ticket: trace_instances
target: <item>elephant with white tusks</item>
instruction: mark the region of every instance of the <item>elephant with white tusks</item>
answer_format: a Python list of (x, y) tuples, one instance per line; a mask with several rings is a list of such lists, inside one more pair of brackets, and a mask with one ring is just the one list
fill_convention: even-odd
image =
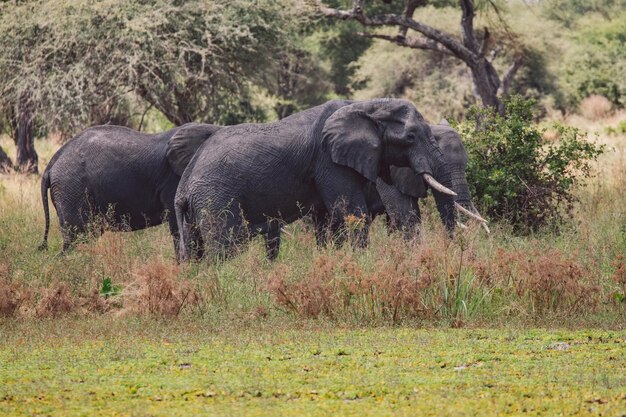
[[(360, 102), (337, 100), (300, 112), (274, 123), (237, 125), (222, 128), (198, 149), (183, 173), (175, 198), (176, 215), (181, 236), (181, 258), (208, 256), (214, 259), (229, 257), (255, 233), (266, 234), (268, 255), (272, 259), (277, 255), (281, 222), (289, 223), (309, 213), (327, 212), (331, 228), (346, 230), (356, 246), (366, 246), (370, 213), (366, 194), (368, 185), (380, 177), (390, 181), (390, 166), (407, 167), (415, 174), (427, 176), (432, 187), (437, 190), (435, 196), (442, 220), (449, 230), (453, 230), (456, 221), (452, 185), (452, 173), (428, 125), (414, 106), (406, 100), (392, 99), (377, 99)], [(345, 228), (346, 219), (362, 219), (361, 226)]]
[[(389, 232), (398, 230), (402, 231), (407, 239), (415, 237), (418, 231), (417, 227), (421, 222), (421, 215), (419, 207), (419, 199), (427, 198), (427, 190), (430, 189), (436, 197), (440, 192), (445, 192), (437, 183), (433, 183), (428, 175), (416, 175), (411, 168), (406, 167), (390, 166), (390, 178), (385, 179), (378, 177), (375, 183), (368, 184), (365, 195), (369, 212), (372, 218), (385, 214), (387, 226)], [(454, 203), (456, 210), (465, 216), (480, 222), (489, 234), (487, 221), (481, 217), (472, 202), (465, 173), (468, 158), (460, 135), (444, 119), (438, 124), (429, 126), (442, 152), (451, 172), (451, 184), (450, 189), (455, 192)], [(336, 230), (330, 229), (327, 218), (329, 214), (323, 209), (312, 215), (315, 226), (317, 243), (323, 246), (336, 235)], [(465, 227), (463, 223), (457, 222), (460, 227)], [(445, 225), (447, 220), (442, 217)]]
[[(391, 181), (388, 183), (378, 177), (370, 202), (373, 215), (386, 214), (387, 223), (391, 230), (400, 229), (406, 231), (409, 238), (421, 220), (418, 203), (418, 199), (426, 197), (426, 191), (430, 188), (435, 195), (439, 191), (436, 184), (432, 184), (428, 175), (415, 175), (409, 168), (401, 167), (391, 167)], [(457, 211), (470, 219), (478, 221), (489, 234), (487, 222), (477, 211), (471, 198), (465, 172), (467, 166), (468, 158), (459, 133), (444, 120), (438, 124), (429, 126), (442, 152), (451, 172), (451, 190), (455, 192), (454, 200)], [(459, 226), (464, 227), (463, 223), (457, 222)]]
[(68, 250), (79, 235), (86, 233), (95, 216), (99, 216), (112, 227), (130, 230), (137, 230), (160, 224), (167, 219), (176, 250), (178, 246), (178, 232), (174, 209), (174, 197), (181, 175), (195, 150), (221, 127), (212, 125), (189, 123), (160, 134), (147, 134), (124, 127), (108, 125), (92, 127), (81, 132), (59, 149), (50, 161), (42, 176), (41, 189), (45, 218), (45, 233), (40, 249), (46, 249), (49, 227), (48, 188), (58, 216), (63, 237), (63, 251)]

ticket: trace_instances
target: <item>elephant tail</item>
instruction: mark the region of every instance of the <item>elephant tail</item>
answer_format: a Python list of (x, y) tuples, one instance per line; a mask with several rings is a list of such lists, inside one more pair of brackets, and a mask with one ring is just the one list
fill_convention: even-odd
[(189, 255), (187, 252), (187, 243), (190, 236), (186, 236), (185, 224), (185, 220), (187, 213), (188, 208), (188, 204), (186, 200), (178, 200), (178, 198), (175, 202), (175, 210), (177, 225), (179, 233), (178, 251), (179, 257), (179, 261), (185, 261), (189, 259)]
[(45, 228), (43, 240), (42, 244), (37, 248), (42, 251), (47, 250), (48, 246), (48, 242), (47, 242), (50, 224), (49, 206), (48, 197), (48, 190), (50, 187), (50, 173), (47, 169), (42, 176), (41, 183), (41, 194), (44, 211), (45, 219)]

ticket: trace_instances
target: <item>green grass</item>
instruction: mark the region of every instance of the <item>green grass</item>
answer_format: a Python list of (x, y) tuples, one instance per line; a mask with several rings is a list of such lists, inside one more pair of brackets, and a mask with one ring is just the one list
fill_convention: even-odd
[(138, 416), (235, 415), (436, 415), (623, 415), (626, 405), (626, 331), (589, 331), (412, 329), (408, 328), (340, 329), (323, 326), (294, 329), (277, 328), (260, 321), (257, 329), (231, 331), (210, 329), (191, 323), (132, 321), (122, 324), (114, 320), (92, 320), (77, 325), (75, 321), (37, 324), (15, 323), (5, 327), (0, 344), (0, 413), (4, 416), (37, 415), (115, 415)]

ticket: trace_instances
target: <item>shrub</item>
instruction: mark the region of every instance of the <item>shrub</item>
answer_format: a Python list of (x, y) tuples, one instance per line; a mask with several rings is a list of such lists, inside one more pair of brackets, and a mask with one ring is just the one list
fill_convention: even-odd
[(603, 148), (586, 141), (586, 135), (576, 129), (555, 124), (557, 142), (547, 144), (543, 137), (544, 130), (532, 125), (534, 101), (515, 96), (507, 100), (504, 117), (489, 108), (472, 107), (465, 122), (457, 127), (465, 139), (469, 158), (467, 176), (475, 201), (482, 206), (482, 210), (491, 216), (510, 222), (518, 234), (537, 230), (544, 225), (557, 226), (566, 216), (570, 216), (575, 198), (572, 192), (573, 186), (582, 179), (591, 176), (591, 164), (602, 152)]
[(607, 98), (600, 95), (593, 94), (582, 100), (579, 106), (579, 111), (581, 115), (590, 120), (596, 121), (605, 117), (609, 115), (611, 111), (611, 102)]
[(43, 318), (53, 318), (65, 314), (70, 313), (75, 310), (76, 304), (68, 286), (64, 283), (59, 283), (43, 290), (43, 295), (36, 308), (36, 316)]
[(626, 120), (621, 120), (615, 127), (611, 126), (608, 126), (604, 128), (606, 134), (611, 135), (626, 134)]
[(507, 276), (512, 278), (512, 289), (519, 300), (527, 300), (521, 305), (526, 305), (527, 313), (536, 316), (544, 316), (548, 313), (565, 316), (592, 310), (597, 306), (599, 290), (593, 279), (595, 272), (592, 268), (583, 266), (577, 259), (577, 254), (567, 254), (557, 249), (549, 249), (536, 244), (529, 250), (507, 250), (497, 249), (496, 254), (497, 262), (494, 262), (489, 271), (496, 275), (495, 281), (500, 283), (504, 282)]
[(31, 298), (31, 293), (26, 287), (10, 280), (9, 269), (8, 264), (0, 262), (0, 317), (12, 317), (16, 315), (22, 305)]
[[(293, 279), (294, 271), (289, 266), (279, 265), (267, 278), (267, 289), (273, 295), (276, 306), (304, 317), (317, 318), (321, 316), (337, 320), (350, 317), (358, 322), (366, 321), (373, 322), (379, 321), (397, 323), (406, 318), (422, 318), (434, 316), (435, 307), (430, 305), (429, 294), (435, 286), (433, 272), (436, 266), (446, 255), (445, 250), (436, 255), (429, 248), (419, 252), (405, 250), (401, 243), (395, 247), (391, 245), (380, 250), (387, 256), (382, 256), (369, 268), (365, 268), (351, 255), (344, 256), (338, 251), (329, 256), (321, 255), (315, 258), (309, 268), (298, 279)], [(436, 308), (441, 306), (440, 302), (436, 302)]]
[(200, 301), (200, 296), (189, 282), (177, 278), (180, 272), (180, 266), (160, 258), (147, 260), (135, 273), (136, 280), (125, 288), (122, 293), (125, 308), (119, 314), (124, 315), (140, 315), (144, 314), (159, 317), (177, 317), (185, 307), (197, 305)]

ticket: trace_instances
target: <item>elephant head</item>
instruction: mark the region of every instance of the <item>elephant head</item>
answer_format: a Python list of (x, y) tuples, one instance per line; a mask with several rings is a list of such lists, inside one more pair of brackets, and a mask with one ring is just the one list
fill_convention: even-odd
[[(449, 125), (445, 119), (436, 125), (430, 125), (431, 130), (443, 154), (451, 173), (451, 189), (457, 194), (454, 198), (454, 206), (460, 212), (482, 223), (483, 227), (489, 232), (486, 220), (482, 218), (473, 204), (470, 194), (465, 172), (467, 166), (468, 158), (459, 133)], [(391, 167), (392, 184), (403, 193), (412, 197), (419, 198), (426, 198), (426, 190), (429, 185), (435, 194), (437, 185), (432, 186), (428, 177), (424, 176), (417, 176), (409, 169), (398, 167)], [(444, 223), (448, 224), (448, 221), (444, 219)]]
[(337, 110), (326, 120), (323, 131), (323, 142), (329, 151), (333, 162), (354, 169), (370, 181), (375, 182), (378, 176), (391, 182), (390, 166), (403, 167), (414, 176), (420, 176), (428, 179), (433, 189), (438, 208), (445, 225), (451, 232), (454, 228), (455, 222), (454, 201), (452, 197), (456, 195), (450, 188), (453, 183), (450, 168), (428, 125), (412, 103), (398, 99), (379, 99), (352, 103)]

